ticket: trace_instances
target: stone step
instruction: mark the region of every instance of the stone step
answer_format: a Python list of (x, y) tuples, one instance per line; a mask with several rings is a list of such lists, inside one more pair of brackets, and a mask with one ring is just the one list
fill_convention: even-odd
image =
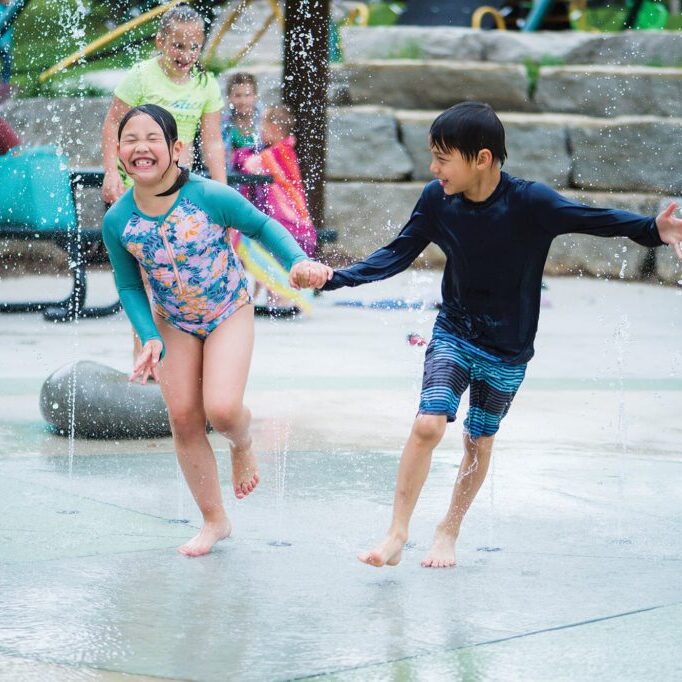
[(631, 115), (682, 116), (682, 68), (656, 68), (640, 66), (613, 66), (583, 65), (573, 66), (541, 67), (533, 100), (538, 110), (580, 114), (589, 116), (610, 117)]
[(571, 31), (560, 31), (525, 33), (509, 31), (482, 31), (465, 28), (401, 26), (360, 28), (349, 27), (342, 30), (343, 56), (349, 61), (384, 59), (436, 59), (452, 61), (483, 61), (504, 63), (543, 62), (551, 61), (563, 64), (603, 64), (682, 67), (682, 33), (675, 31), (626, 31), (618, 33), (598, 33)]
[[(523, 111), (545, 113), (570, 113), (601, 117), (645, 115), (682, 117), (682, 69), (669, 67), (595, 65), (543, 66), (531, 78), (525, 65), (511, 63), (423, 61), (394, 59), (351, 62), (332, 67), (329, 93), (330, 103), (338, 105), (371, 104), (407, 109), (444, 109), (458, 102), (476, 100), (486, 101), (499, 111)], [(266, 102), (279, 101), (281, 92), (281, 65), (258, 65), (248, 68), (257, 78), (262, 99)], [(104, 93), (112, 92), (126, 72), (122, 70), (107, 70), (83, 75), (83, 83)], [(244, 67), (225, 71), (219, 78), (223, 91), (229, 74)]]
[[(682, 175), (678, 171), (678, 152), (674, 143), (682, 129), (682, 119), (646, 116), (605, 119), (563, 114), (503, 113), (501, 118), (506, 128), (509, 157), (506, 167), (511, 173), (539, 180), (558, 187), (672, 194), (682, 194)], [(331, 107), (329, 113), (328, 180), (366, 181), (429, 180), (430, 155), (427, 144), (429, 127), (439, 111), (398, 110), (373, 106)], [(78, 100), (68, 99), (14, 100), (0, 109), (28, 145), (59, 144), (69, 157), (72, 166), (101, 166), (100, 145), (101, 124), (109, 105), (108, 97)]]
[[(346, 27), (341, 29), (341, 48), (346, 61), (401, 58), (422, 59), (439, 59), (453, 61), (485, 61), (505, 63), (542, 62), (551, 61), (564, 64), (604, 64), (678, 66), (682, 65), (682, 33), (675, 31), (627, 31), (616, 33), (604, 33), (569, 31), (549, 31), (526, 33), (511, 31), (483, 31), (460, 27), (379, 26), (375, 27)], [(270, 8), (265, 1), (252, 2), (242, 17), (220, 43), (216, 55), (219, 61), (228, 61), (248, 42), (270, 13)], [(250, 67), (255, 64), (272, 64), (281, 61), (282, 28), (275, 23), (268, 29), (263, 37), (242, 60), (241, 67)], [(349, 8), (354, 3), (339, 3)]]
[[(338, 237), (336, 243), (323, 245), (323, 253), (330, 262), (337, 264), (360, 259), (392, 240), (407, 221), (424, 187), (424, 182), (328, 182), (326, 188), (326, 228), (336, 230)], [(554, 239), (545, 270), (547, 274), (583, 274), (602, 277), (636, 280), (650, 273), (654, 280), (667, 284), (682, 284), (682, 265), (670, 247), (650, 250), (624, 238), (602, 239), (572, 234)], [(34, 243), (27, 251), (27, 242), (3, 241), (0, 245), (0, 264), (16, 267), (17, 263), (23, 264), (23, 271), (65, 271), (67, 265), (62, 251), (51, 243)], [(589, 205), (618, 208), (646, 215), (655, 215), (673, 199), (654, 194), (637, 193), (585, 192), (565, 189), (564, 194)], [(84, 190), (80, 201), (84, 224), (100, 225), (104, 209), (97, 189)], [(415, 263), (419, 267), (443, 267), (445, 255), (435, 246), (431, 244)]]
[[(675, 194), (682, 193), (682, 175), (678, 171), (678, 150), (672, 142), (678, 138), (682, 129), (682, 119), (644, 116), (605, 119), (556, 114), (501, 113), (500, 118), (505, 126), (509, 159), (506, 166), (511, 173), (539, 180), (558, 187), (571, 187), (594, 190), (647, 191)], [(428, 130), (438, 111), (395, 111), (403, 143), (414, 163), (413, 179), (427, 179), (430, 156), (427, 146)]]

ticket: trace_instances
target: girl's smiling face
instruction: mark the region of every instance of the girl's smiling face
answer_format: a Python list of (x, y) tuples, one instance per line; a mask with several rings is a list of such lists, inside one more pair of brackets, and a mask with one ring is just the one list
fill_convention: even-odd
[(155, 120), (145, 113), (140, 113), (131, 117), (123, 129), (118, 144), (119, 157), (126, 171), (134, 180), (136, 184), (153, 185), (161, 182), (168, 171), (176, 167), (182, 148), (182, 142), (176, 141), (169, 147), (169, 143), (164, 136), (163, 130)]
[(192, 69), (198, 61), (205, 38), (203, 25), (198, 21), (176, 22), (169, 26), (168, 30), (161, 35), (157, 35), (156, 44), (161, 53), (160, 62), (165, 73), (173, 80), (184, 80), (188, 78)]

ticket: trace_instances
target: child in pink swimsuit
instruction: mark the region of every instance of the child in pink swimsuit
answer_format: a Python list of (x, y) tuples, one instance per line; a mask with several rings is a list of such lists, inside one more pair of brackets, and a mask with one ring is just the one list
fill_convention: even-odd
[(259, 153), (253, 153), (252, 149), (235, 150), (234, 165), (247, 173), (271, 175), (274, 182), (257, 187), (255, 203), (263, 212), (272, 217), (289, 230), (306, 254), (311, 257), (316, 250), (317, 236), (308, 209), (293, 136), (294, 118), (286, 107), (278, 106), (266, 109), (262, 116), (261, 129), (261, 140), (268, 147)]

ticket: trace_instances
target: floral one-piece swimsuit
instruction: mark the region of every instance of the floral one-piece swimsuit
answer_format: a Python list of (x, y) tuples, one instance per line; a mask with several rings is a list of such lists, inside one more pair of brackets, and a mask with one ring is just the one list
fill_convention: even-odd
[(151, 290), (154, 311), (168, 323), (181, 330), (204, 339), (222, 322), (251, 301), (244, 270), (231, 245), (228, 227), (232, 227), (259, 241), (289, 269), (306, 256), (285, 228), (259, 211), (236, 191), (224, 185), (191, 174), (166, 215), (154, 217), (147, 216), (136, 206), (131, 189), (106, 214), (103, 227), (103, 235), (111, 260), (122, 304), (143, 342), (160, 336), (153, 321), (139, 268), (145, 270)]

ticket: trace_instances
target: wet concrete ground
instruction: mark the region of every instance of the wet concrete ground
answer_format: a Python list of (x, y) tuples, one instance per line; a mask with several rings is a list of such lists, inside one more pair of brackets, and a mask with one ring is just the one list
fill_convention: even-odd
[[(405, 297), (430, 301), (438, 297), (437, 275), (416, 271), (382, 284), (322, 295), (313, 318), (291, 322), (260, 320), (247, 400), (255, 416), (254, 432), (261, 457), (263, 483), (254, 495), (239, 503), (226, 493), (235, 534), (208, 557), (190, 560), (176, 554), (175, 547), (194, 533), (199, 516), (178, 475), (170, 440), (70, 443), (47, 432), (38, 409), (39, 388), (49, 372), (74, 359), (93, 359), (126, 371), (129, 361), (129, 331), (124, 316), (55, 326), (36, 315), (0, 316), (0, 680), (117, 680), (121, 679), (276, 680), (324, 676), (341, 680), (581, 680), (656, 680), (680, 678), (679, 633), (682, 626), (682, 484), (682, 290), (599, 280), (552, 279), (528, 376), (498, 436), (492, 470), (463, 527), (455, 570), (431, 571), (418, 566), (447, 503), (461, 453), (461, 420), (448, 429), (414, 517), (409, 546), (399, 567), (377, 570), (358, 563), (354, 554), (378, 541), (388, 524), (398, 457), (417, 404), (424, 350), (407, 345), (406, 334), (417, 330), (428, 337), (435, 312), (338, 306)], [(0, 296), (6, 299), (67, 284), (52, 278), (1, 279)], [(112, 286), (105, 273), (91, 279), (95, 301), (108, 302)], [(230, 481), (225, 446), (214, 436), (224, 482)]]

